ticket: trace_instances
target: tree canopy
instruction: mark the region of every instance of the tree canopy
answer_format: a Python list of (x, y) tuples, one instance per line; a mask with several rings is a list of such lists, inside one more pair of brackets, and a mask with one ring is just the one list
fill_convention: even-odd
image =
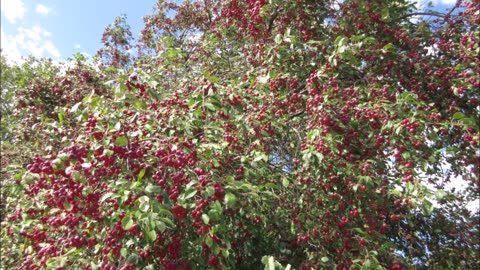
[[(480, 267), (479, 213), (467, 208), (468, 203), (479, 198), (480, 189), (479, 173), (480, 59), (479, 0), (460, 1), (448, 11), (418, 10), (411, 1), (315, 0), (194, 0), (178, 3), (159, 0), (154, 13), (144, 17), (145, 26), (138, 38), (133, 37), (124, 15), (106, 27), (97, 56), (90, 60), (77, 53), (67, 65), (55, 65), (50, 60), (30, 58), (24, 65), (8, 64), (2, 55), (2, 118), (1, 122), (2, 156), (1, 263), (7, 269), (286, 269), (474, 269)], [(459, 180), (467, 182), (466, 189), (452, 188)]]

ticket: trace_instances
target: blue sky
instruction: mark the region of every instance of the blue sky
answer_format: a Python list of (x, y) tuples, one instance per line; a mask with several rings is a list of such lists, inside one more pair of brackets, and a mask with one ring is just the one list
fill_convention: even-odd
[[(128, 22), (132, 29), (134, 36), (138, 35), (143, 26), (142, 16), (153, 13), (153, 7), (158, 0), (22, 0), (1, 0), (1, 44), (2, 52), (10, 61), (21, 62), (20, 58), (32, 55), (39, 57), (49, 57), (57, 61), (64, 61), (77, 52), (85, 53), (90, 56), (94, 55), (101, 46), (100, 41), (103, 31), (107, 25), (113, 22), (115, 17), (123, 14), (127, 15)], [(444, 10), (444, 8), (453, 4), (456, 0), (430, 0), (439, 10)], [(429, 0), (418, 0), (417, 7), (424, 7)]]
[(1, 0), (1, 40), (2, 55), (6, 55), (9, 60), (16, 61), (29, 55), (52, 58), (56, 61), (64, 61), (75, 53), (80, 52), (93, 56), (101, 45), (100, 40), (105, 27), (114, 21), (115, 17), (125, 13), (135, 37), (143, 27), (143, 21), (142, 17), (148, 14), (152, 14), (156, 0), (24, 0)]

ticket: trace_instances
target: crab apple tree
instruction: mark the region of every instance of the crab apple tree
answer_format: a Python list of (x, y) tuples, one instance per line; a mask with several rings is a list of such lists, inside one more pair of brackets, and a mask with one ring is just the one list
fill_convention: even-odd
[[(478, 1), (459, 1), (448, 10), (418, 10), (412, 1), (329, 0), (325, 1), (230, 0), (220, 1), (201, 0), (176, 2), (158, 1), (153, 13), (144, 18), (145, 26), (137, 40), (133, 39), (124, 16), (107, 28), (103, 38), (106, 47), (99, 50), (100, 64), (96, 65), (78, 57), (71, 66), (49, 78), (32, 78), (30, 84), (19, 86), (16, 114), (22, 116), (15, 139), (4, 146), (12, 158), (2, 179), (5, 207), (2, 212), (2, 264), (9, 269), (310, 269), (478, 269), (478, 213), (466, 206), (479, 197), (479, 154), (480, 78)], [(24, 152), (15, 155), (14, 148), (23, 146)], [(460, 180), (466, 184), (463, 189), (454, 188)], [(136, 47), (139, 53), (126, 53)]]

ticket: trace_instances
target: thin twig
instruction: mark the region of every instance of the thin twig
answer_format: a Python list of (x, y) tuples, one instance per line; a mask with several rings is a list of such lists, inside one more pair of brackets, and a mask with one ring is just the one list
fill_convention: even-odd
[[(389, 21), (390, 23), (393, 22), (405, 19), (406, 18), (416, 16), (434, 16), (444, 18), (448, 15), (446, 14), (439, 13), (425, 12), (415, 12), (413, 13), (407, 14), (403, 16), (397, 18), (390, 21)], [(450, 11), (449, 15), (451, 13)]]

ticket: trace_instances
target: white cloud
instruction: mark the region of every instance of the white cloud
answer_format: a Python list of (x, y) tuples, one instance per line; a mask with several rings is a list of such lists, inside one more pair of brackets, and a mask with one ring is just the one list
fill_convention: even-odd
[(37, 25), (35, 26), (32, 27), (34, 28), (28, 29), (22, 27), (18, 28), (19, 32), (26, 35), (29, 39), (36, 42), (40, 42), (43, 38), (43, 37), (47, 37), (51, 36), (51, 33), (47, 31), (46, 31), (41, 27)]
[(452, 5), (454, 5), (455, 4), (457, 0), (433, 0), (432, 2), (434, 5), (437, 4)]
[(37, 4), (36, 8), (36, 12), (43, 15), (46, 15), (50, 13), (52, 9), (46, 6), (41, 4)]
[(455, 5), (455, 4), (457, 0), (411, 0), (412, 3), (415, 3), (416, 7), (421, 10), (422, 10), (428, 7), (429, 3), (431, 3), (433, 7), (440, 5), (444, 5), (451, 6)]
[(45, 41), (43, 48), (51, 55), (55, 58), (57, 59), (60, 58), (61, 55), (57, 48), (54, 45), (50, 40), (46, 40), (48, 41)]
[(3, 30), (3, 28), (1, 28), (1, 43), (2, 55), (6, 56), (7, 60), (10, 62), (14, 62), (21, 63), (22, 61), (22, 55), (19, 49), (15, 44), (14, 37), (5, 34)]
[(32, 55), (36, 57), (51, 57), (54, 59), (60, 59), (61, 54), (49, 38), (52, 34), (44, 29), (40, 26), (37, 25), (30, 28), (18, 27), (16, 33), (12, 35), (6, 34), (2, 28), (1, 33), (2, 44), (1, 42), (2, 54), (6, 56), (9, 61), (14, 62), (22, 62), (22, 56)]
[(77, 49), (81, 49), (82, 48), (81, 44), (74, 44), (74, 48)]
[(17, 19), (21, 19), (24, 17), (26, 10), (24, 6), (24, 3), (20, 0), (2, 0), (1, 3), (1, 11), (10, 23), (15, 24)]
[[(409, 0), (410, 2), (415, 4), (416, 9), (420, 11), (424, 11), (429, 10), (433, 8), (434, 9), (440, 5), (443, 5), (448, 7), (446, 8), (450, 8), (454, 6), (457, 0)], [(410, 19), (411, 22), (416, 23), (423, 16), (419, 15), (416, 15), (418, 16), (412, 16)]]

